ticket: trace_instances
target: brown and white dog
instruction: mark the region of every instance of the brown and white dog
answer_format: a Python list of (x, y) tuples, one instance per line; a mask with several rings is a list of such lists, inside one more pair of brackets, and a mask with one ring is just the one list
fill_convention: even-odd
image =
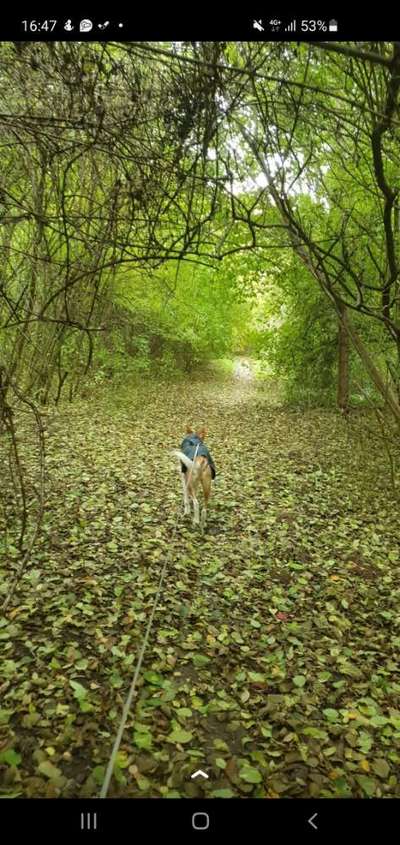
[[(173, 450), (172, 454), (179, 459), (179, 470), (182, 484), (184, 511), (185, 515), (190, 514), (190, 500), (192, 500), (194, 512), (193, 524), (205, 528), (207, 517), (207, 509), (211, 492), (211, 483), (215, 475), (215, 467), (208, 449), (203, 442), (207, 432), (204, 426), (194, 431), (188, 426), (180, 450)], [(198, 492), (201, 486), (204, 496), (204, 505), (200, 514), (200, 506), (198, 498)]]

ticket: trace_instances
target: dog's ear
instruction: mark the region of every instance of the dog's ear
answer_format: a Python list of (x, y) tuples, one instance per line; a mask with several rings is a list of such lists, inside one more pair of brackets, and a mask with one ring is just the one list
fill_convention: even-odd
[(186, 428), (186, 434), (190, 434), (193, 433), (193, 428), (189, 425), (187, 425)]

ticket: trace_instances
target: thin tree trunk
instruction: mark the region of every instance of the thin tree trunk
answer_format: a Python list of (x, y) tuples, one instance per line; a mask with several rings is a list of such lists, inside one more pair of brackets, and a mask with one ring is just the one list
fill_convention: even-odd
[(339, 409), (344, 412), (347, 412), (349, 404), (349, 337), (346, 325), (347, 319), (346, 309), (344, 305), (340, 305), (341, 317), (338, 322), (338, 373), (337, 396), (337, 404)]
[(346, 329), (352, 343), (363, 363), (372, 381), (380, 394), (391, 411), (398, 425), (400, 425), (400, 406), (396, 398), (384, 380), (382, 375), (376, 366), (370, 354), (352, 323), (346, 315), (345, 322)]

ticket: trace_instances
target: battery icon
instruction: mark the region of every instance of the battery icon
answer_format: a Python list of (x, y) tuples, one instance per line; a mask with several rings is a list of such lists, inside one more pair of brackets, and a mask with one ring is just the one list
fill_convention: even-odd
[(329, 22), (329, 31), (336, 32), (338, 31), (338, 24), (336, 20), (332, 20), (330, 21)]

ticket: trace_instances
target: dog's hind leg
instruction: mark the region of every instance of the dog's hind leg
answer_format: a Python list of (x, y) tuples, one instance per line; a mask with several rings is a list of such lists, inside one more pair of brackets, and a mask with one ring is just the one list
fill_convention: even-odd
[(202, 475), (201, 480), (204, 496), (204, 504), (201, 515), (201, 524), (203, 529), (205, 528), (207, 519), (207, 509), (211, 491), (211, 472), (209, 466), (203, 471)]
[(185, 478), (185, 473), (181, 472), (181, 478), (183, 493), (184, 514), (186, 515), (190, 514), (190, 503), (188, 493), (187, 486)]
[(193, 523), (195, 525), (200, 525), (200, 516), (199, 501), (194, 493), (193, 496), (194, 516)]

